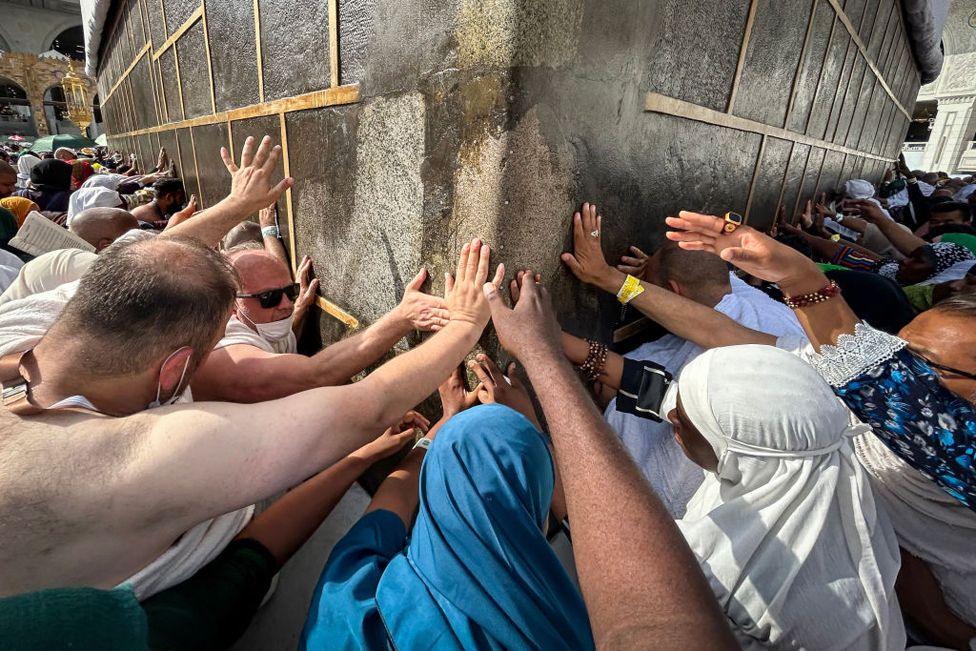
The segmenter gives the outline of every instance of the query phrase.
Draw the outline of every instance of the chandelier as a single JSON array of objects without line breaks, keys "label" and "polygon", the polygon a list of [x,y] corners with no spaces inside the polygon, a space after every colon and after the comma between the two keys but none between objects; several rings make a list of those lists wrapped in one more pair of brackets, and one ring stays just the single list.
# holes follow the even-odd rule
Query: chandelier
[{"label": "chandelier", "polygon": [[88,87],[83,78],[76,73],[70,60],[69,63],[69,72],[62,78],[61,85],[64,93],[69,119],[78,126],[83,135],[94,118],[92,109],[90,105]]}]

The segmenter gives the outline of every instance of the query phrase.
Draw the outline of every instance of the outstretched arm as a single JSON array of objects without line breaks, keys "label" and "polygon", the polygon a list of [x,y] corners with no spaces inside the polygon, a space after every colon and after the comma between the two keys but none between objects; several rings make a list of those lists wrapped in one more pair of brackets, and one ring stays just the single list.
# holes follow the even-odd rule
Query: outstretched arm
[{"label": "outstretched arm", "polygon": [[859,210],[863,219],[868,222],[873,223],[889,242],[903,255],[909,256],[918,248],[927,244],[924,240],[918,237],[892,220],[884,216],[879,206],[869,201],[857,201],[850,204]]},{"label": "outstretched arm", "polygon": [[[817,291],[825,287],[829,281],[813,261],[798,252],[747,226],[741,226],[729,235],[723,231],[724,221],[717,217],[682,211],[678,217],[668,217],[666,221],[669,227],[677,230],[667,232],[667,238],[678,242],[681,247],[690,250],[702,250],[711,252],[758,278],[777,283],[786,296],[797,296]],[[812,344],[818,351],[823,344],[835,344],[840,335],[852,333],[859,320],[841,297],[816,303],[795,311]]]},{"label": "outstretched arm", "polygon": [[[674,334],[707,349],[730,345],[755,343],[773,345],[777,338],[744,327],[717,311],[645,281],[640,282],[645,291],[628,303]],[[596,205],[584,204],[582,212],[574,215],[573,231],[574,235],[574,253],[564,253],[561,258],[579,280],[615,295],[619,292],[628,275],[608,265],[602,249],[602,218],[597,213]]]},{"label": "outstretched arm", "polygon": [[[443,298],[423,293],[420,289],[426,277],[426,270],[422,270],[408,286],[401,302],[396,308],[363,331],[339,341],[310,357],[294,354],[272,354],[249,345],[232,345],[213,351],[194,376],[192,387],[198,399],[249,403],[276,399],[316,387],[342,385],[378,360],[412,329],[437,332],[449,323],[450,313]],[[296,303],[295,318],[304,313],[305,303],[317,287],[317,279],[308,283],[306,263],[311,264],[306,258],[301,269],[303,291]]]},{"label": "outstretched arm", "polygon": [[[462,248],[456,279],[449,277],[447,302],[452,320],[422,345],[387,362],[363,380],[352,385],[311,390],[268,403],[253,405],[205,403],[156,409],[113,422],[113,428],[134,434],[117,478],[119,494],[139,503],[154,499],[156,510],[174,515],[162,524],[175,534],[207,518],[245,506],[301,482],[356,449],[378,432],[398,421],[404,412],[426,398],[455,368],[476,343],[491,315],[481,287],[488,278],[490,249],[476,240]],[[493,282],[500,284],[505,270],[500,264]]]},{"label": "outstretched arm", "polygon": [[565,494],[581,590],[588,609],[597,648],[628,648],[647,645],[647,641],[659,636],[675,647],[736,648],[725,620],[695,558],[675,524],[590,399],[560,350],[558,328],[547,294],[529,271],[515,310],[508,309],[496,286],[485,286],[500,343],[524,365],[546,417]]},{"label": "outstretched arm", "polygon": [[236,538],[257,540],[274,556],[279,567],[283,566],[311,536],[335,507],[356,480],[373,464],[394,454],[413,441],[418,431],[424,432],[430,423],[421,415],[412,411],[407,413],[399,424],[389,428],[380,436],[330,467],[296,487],[274,502],[242,530]]},{"label": "outstretched arm", "polygon": [[191,237],[199,240],[209,246],[216,247],[225,234],[249,215],[254,213],[276,201],[284,191],[293,184],[293,179],[286,178],[276,184],[271,183],[271,178],[280,155],[280,146],[272,146],[270,137],[265,136],[255,153],[254,138],[249,136],[242,149],[240,167],[232,160],[226,148],[221,147],[221,156],[232,177],[231,191],[228,196],[212,207],[160,235],[174,237]]}]

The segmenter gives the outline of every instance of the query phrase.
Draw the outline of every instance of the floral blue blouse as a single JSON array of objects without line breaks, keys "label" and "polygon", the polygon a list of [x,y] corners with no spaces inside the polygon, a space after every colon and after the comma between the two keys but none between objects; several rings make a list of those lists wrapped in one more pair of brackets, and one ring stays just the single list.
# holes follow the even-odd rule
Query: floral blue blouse
[{"label": "floral blue blouse", "polygon": [[842,336],[836,347],[826,346],[811,361],[834,388],[835,392],[859,419],[868,424],[891,451],[971,509],[976,509],[976,407],[941,386],[938,374],[922,359],[904,348],[907,342],[859,323],[854,336]]}]

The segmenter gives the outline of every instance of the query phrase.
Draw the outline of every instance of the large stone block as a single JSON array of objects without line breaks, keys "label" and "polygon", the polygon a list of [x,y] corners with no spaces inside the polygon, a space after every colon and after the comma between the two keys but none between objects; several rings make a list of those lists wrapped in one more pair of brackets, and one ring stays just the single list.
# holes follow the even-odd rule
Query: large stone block
[{"label": "large stone block", "polygon": [[207,5],[207,25],[213,70],[216,110],[221,111],[258,103],[259,99],[258,78],[253,11],[252,4],[245,2],[215,2]]},{"label": "large stone block", "polygon": [[203,22],[198,22],[176,42],[177,53],[179,58],[180,74],[185,118],[191,118],[212,113],[210,74],[205,41]]},{"label": "large stone block", "polygon": [[228,194],[230,189],[230,176],[220,156],[220,147],[230,147],[228,131],[226,123],[192,127],[192,134],[196,157],[201,197],[205,206],[212,206]]},{"label": "large stone block", "polygon": [[807,29],[808,20],[813,7],[813,0],[757,0],[758,4],[742,72],[738,87],[734,114],[776,127],[784,125]]},{"label": "large stone block", "polygon": [[[263,75],[266,99],[274,99],[296,95],[328,87],[330,74],[328,27],[328,3],[315,0],[304,0],[297,2],[282,0],[260,0],[260,19],[261,23]],[[301,29],[295,29],[295,25],[301,25]]]},{"label": "large stone block", "polygon": [[[702,0],[691,3],[680,0],[656,0],[655,22],[643,28],[651,30],[652,42],[647,58],[646,84],[650,90],[717,110],[725,110],[731,90],[736,69],[749,6],[748,0]],[[703,28],[708,24],[708,37],[703,37]]]},{"label": "large stone block", "polygon": [[749,224],[754,227],[762,229],[771,225],[776,217],[777,209],[792,151],[793,143],[768,136],[764,149],[754,190],[754,196],[749,215]]}]

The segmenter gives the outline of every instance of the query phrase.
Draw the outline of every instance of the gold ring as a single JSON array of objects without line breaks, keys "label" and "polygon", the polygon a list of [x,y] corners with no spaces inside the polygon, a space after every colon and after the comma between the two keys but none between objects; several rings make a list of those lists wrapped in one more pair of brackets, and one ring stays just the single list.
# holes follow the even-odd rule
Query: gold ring
[{"label": "gold ring", "polygon": [[590,236],[595,239],[596,238],[598,238],[600,234],[599,230],[594,230],[590,232]]},{"label": "gold ring", "polygon": [[733,212],[727,212],[724,216],[723,232],[726,234],[731,234],[741,226],[744,224],[744,218],[740,214]]}]

